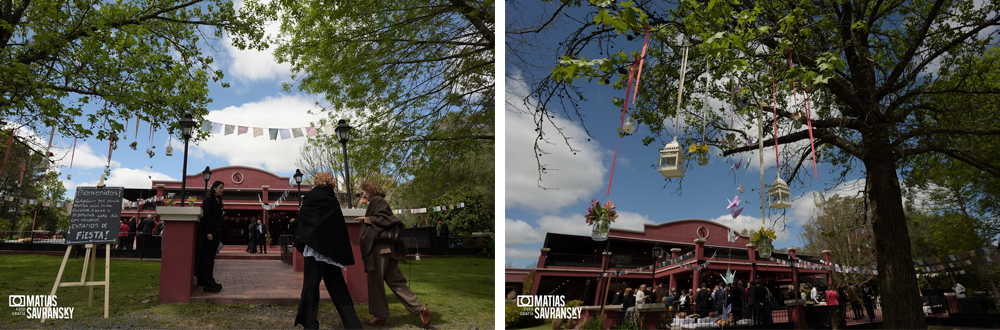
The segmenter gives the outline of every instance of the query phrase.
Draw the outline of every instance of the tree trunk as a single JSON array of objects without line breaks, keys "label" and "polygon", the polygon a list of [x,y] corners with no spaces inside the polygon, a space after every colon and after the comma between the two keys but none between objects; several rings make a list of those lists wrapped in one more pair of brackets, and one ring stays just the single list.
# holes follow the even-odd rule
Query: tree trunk
[{"label": "tree trunk", "polygon": [[890,146],[885,141],[868,141],[875,144],[870,145],[863,159],[867,174],[867,193],[874,216],[873,229],[877,260],[878,280],[883,312],[883,323],[885,329],[927,329],[926,320],[921,308],[921,301],[911,254],[911,244],[903,207],[901,191]]}]

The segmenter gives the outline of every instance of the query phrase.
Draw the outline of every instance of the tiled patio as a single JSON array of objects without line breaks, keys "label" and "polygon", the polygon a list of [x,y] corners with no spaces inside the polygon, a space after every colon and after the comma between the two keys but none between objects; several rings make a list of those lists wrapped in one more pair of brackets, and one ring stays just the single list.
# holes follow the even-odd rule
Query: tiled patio
[{"label": "tiled patio", "polygon": [[[252,254],[245,252],[246,246],[225,246],[218,256],[215,263],[215,277],[218,282],[223,285],[223,291],[216,293],[204,292],[200,286],[192,293],[190,302],[210,302],[220,304],[243,304],[262,303],[289,306],[298,305],[303,278],[303,273],[293,271],[291,265],[285,264],[280,261],[280,252],[276,246],[269,247],[267,254]],[[331,302],[329,296],[325,289],[320,290],[321,302]]]}]

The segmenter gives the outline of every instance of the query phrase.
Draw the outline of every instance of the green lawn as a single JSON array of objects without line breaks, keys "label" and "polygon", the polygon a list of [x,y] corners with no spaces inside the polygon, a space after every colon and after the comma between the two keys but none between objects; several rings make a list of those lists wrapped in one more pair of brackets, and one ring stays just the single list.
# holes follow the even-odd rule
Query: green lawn
[{"label": "green lawn", "polygon": [[[114,259],[112,263],[111,293],[109,319],[103,319],[103,287],[95,287],[94,306],[87,307],[88,288],[60,288],[57,293],[59,306],[75,307],[73,320],[52,320],[45,323],[12,315],[13,308],[0,304],[0,325],[4,328],[208,328],[291,328],[297,306],[187,304],[159,304],[157,300],[160,265],[158,261],[120,260]],[[494,328],[494,272],[492,259],[476,258],[424,258],[419,262],[400,265],[421,302],[429,306],[434,316],[432,327],[440,329],[463,329]],[[0,296],[17,295],[49,294],[62,258],[58,256],[0,254]],[[420,318],[409,315],[391,292],[386,289],[391,315],[386,326],[373,328],[415,328]],[[322,328],[343,328],[331,303],[321,304],[319,318]],[[78,282],[84,262],[80,259],[70,259],[63,277],[64,282]],[[367,304],[356,304],[356,309],[362,322],[370,317]],[[98,263],[96,280],[103,280],[103,259]]]}]

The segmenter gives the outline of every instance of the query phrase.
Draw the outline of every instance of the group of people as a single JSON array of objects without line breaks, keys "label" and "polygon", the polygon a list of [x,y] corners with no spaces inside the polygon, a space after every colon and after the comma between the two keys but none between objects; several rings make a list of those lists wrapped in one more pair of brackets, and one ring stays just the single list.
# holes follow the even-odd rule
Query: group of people
[{"label": "group of people", "polygon": [[[870,321],[874,321],[875,317],[874,299],[875,295],[874,291],[864,282],[860,287],[853,282],[848,285],[835,283],[824,289],[813,287],[811,290],[809,299],[818,304],[824,301],[827,306],[838,306],[831,313],[831,322],[838,322],[839,325],[845,325],[847,314],[846,309],[849,304],[853,319],[864,319],[866,311]],[[806,295],[803,291],[802,296]]]},{"label": "group of people", "polygon": [[718,315],[723,315],[728,305],[735,319],[752,318],[755,325],[764,325],[773,323],[769,310],[773,305],[774,299],[769,289],[758,280],[744,284],[743,280],[732,285],[722,282],[710,289],[707,283],[703,282],[698,290],[694,291],[684,290],[678,292],[675,288],[665,289],[661,283],[651,289],[644,284],[635,290],[629,288],[616,292],[612,298],[611,304],[622,304],[622,311],[627,313],[634,311],[634,306],[639,303],[652,303],[657,302],[664,303],[668,306],[674,306],[675,310],[698,314],[706,317],[711,314]]},{"label": "group of people", "polygon": [[118,242],[114,249],[122,250],[147,249],[153,248],[159,245],[159,239],[163,231],[163,224],[159,219],[155,219],[151,216],[148,216],[137,222],[135,217],[132,217],[127,221],[123,219],[120,224],[118,236]]},{"label": "group of people", "polygon": [[248,246],[245,252],[252,253],[267,253],[267,247],[268,243],[267,238],[267,228],[260,219],[250,222],[248,230]]}]

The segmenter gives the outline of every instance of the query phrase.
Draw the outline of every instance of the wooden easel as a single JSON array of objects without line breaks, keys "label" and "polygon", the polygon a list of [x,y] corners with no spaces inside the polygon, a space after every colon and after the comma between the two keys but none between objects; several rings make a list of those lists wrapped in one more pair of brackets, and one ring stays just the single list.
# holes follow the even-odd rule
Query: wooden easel
[{"label": "wooden easel", "polygon": [[[95,267],[97,262],[96,253],[96,244],[85,244],[86,248],[83,269],[79,282],[61,283],[60,282],[73,247],[72,245],[68,246],[50,295],[56,295],[58,287],[67,287],[86,286],[90,287],[88,306],[92,306],[94,291],[94,286],[104,286],[104,318],[108,319],[110,284],[110,256],[111,244],[105,244],[105,276],[104,281],[94,281],[95,271]],[[89,265],[90,281],[84,281],[88,272],[88,263]],[[45,322],[44,316],[40,322]],[[94,263],[90,263],[92,258]]]}]

